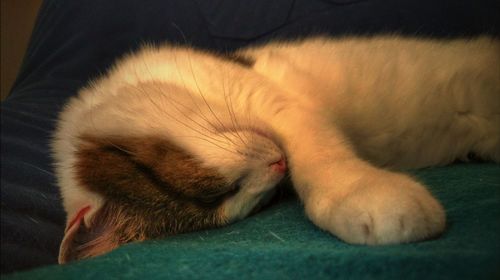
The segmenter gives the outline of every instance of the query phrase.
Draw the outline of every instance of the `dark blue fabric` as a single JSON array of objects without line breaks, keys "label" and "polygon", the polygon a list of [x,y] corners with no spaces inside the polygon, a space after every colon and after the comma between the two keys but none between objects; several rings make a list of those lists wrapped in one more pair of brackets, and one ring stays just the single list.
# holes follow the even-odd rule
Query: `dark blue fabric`
[{"label": "dark blue fabric", "polygon": [[333,35],[385,33],[390,32],[428,36],[445,37],[486,33],[500,35],[500,2],[496,0],[475,1],[443,0],[388,0],[384,1],[370,0],[274,0],[237,1],[233,0],[105,0],[66,1],[62,0],[46,0],[43,4],[20,73],[9,97],[2,103],[1,136],[1,273],[55,263],[59,243],[63,235],[64,216],[53,174],[49,152],[50,137],[57,115],[65,101],[90,79],[103,72],[118,57],[137,48],[144,42],[162,42],[167,41],[221,51],[227,51],[258,41],[263,41],[278,37],[290,38],[313,34],[329,34]]}]

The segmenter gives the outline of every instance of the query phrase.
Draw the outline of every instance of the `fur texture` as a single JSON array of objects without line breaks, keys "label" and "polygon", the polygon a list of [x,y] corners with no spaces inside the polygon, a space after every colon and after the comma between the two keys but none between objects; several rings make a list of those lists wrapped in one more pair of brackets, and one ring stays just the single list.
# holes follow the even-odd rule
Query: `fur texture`
[{"label": "fur texture", "polygon": [[53,145],[57,174],[68,217],[67,231],[61,247],[60,262],[102,254],[123,243],[223,225],[243,218],[268,200],[287,169],[308,216],[315,224],[348,242],[362,244],[385,244],[414,241],[436,236],[445,229],[445,212],[437,200],[418,182],[397,170],[447,164],[473,153],[482,159],[500,161],[500,45],[498,40],[486,37],[467,40],[433,40],[383,36],[370,38],[313,38],[290,42],[275,42],[239,51],[226,59],[203,51],[173,46],[148,47],[119,61],[108,74],[81,90],[79,96],[72,99],[61,114]]}]

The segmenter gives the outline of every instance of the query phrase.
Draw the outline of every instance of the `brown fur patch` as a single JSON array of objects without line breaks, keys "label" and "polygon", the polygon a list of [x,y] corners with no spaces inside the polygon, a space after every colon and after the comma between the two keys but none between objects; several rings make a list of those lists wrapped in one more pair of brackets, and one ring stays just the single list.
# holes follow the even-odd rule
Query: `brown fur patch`
[{"label": "brown fur patch", "polygon": [[223,225],[227,222],[221,215],[220,206],[224,198],[236,190],[234,185],[230,184],[215,170],[201,166],[200,162],[173,144],[158,137],[128,138],[102,138],[85,136],[77,153],[76,171],[77,179],[82,186],[105,196],[105,204],[93,217],[90,228],[80,227],[75,238],[71,255],[73,259],[85,258],[104,253],[124,243],[148,239]]},{"label": "brown fur patch", "polygon": [[225,194],[234,190],[234,186],[227,183],[223,176],[214,169],[203,167],[200,162],[184,151],[170,142],[156,137],[142,138],[110,138],[82,137],[83,142],[77,154],[78,159],[76,167],[79,181],[86,187],[107,197],[114,198],[120,197],[135,200],[139,200],[148,204],[162,202],[168,198],[194,202],[202,202],[210,199],[221,198]]}]

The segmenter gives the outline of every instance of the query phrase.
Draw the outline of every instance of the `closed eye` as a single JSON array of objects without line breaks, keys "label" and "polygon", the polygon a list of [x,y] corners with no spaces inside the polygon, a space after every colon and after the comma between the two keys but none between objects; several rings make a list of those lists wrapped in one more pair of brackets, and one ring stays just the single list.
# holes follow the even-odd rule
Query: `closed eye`
[{"label": "closed eye", "polygon": [[217,206],[226,198],[232,196],[237,193],[240,189],[240,185],[239,180],[232,184],[231,183],[231,187],[222,192],[217,192],[201,194],[198,198],[197,196],[197,201],[202,205],[206,207],[212,207]]}]

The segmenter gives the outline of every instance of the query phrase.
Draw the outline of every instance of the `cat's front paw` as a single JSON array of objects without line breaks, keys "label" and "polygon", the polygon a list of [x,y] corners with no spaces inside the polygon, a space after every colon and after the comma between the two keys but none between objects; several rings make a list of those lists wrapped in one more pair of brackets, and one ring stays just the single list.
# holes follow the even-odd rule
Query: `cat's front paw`
[{"label": "cat's front paw", "polygon": [[340,199],[333,199],[326,197],[316,204],[323,217],[311,217],[321,227],[331,232],[348,243],[361,244],[390,244],[416,241],[434,237],[442,233],[445,227],[445,212],[440,204],[422,185],[403,175],[393,175],[382,178],[366,178],[357,182],[350,193]]}]

